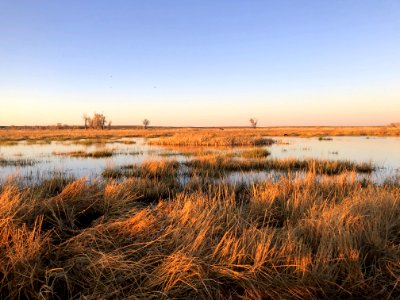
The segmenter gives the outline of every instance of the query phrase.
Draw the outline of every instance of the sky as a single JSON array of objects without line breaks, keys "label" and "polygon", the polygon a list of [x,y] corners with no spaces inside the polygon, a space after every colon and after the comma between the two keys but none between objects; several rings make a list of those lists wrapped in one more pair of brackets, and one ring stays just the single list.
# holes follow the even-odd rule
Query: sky
[{"label": "sky", "polygon": [[400,0],[333,0],[329,1],[293,0],[272,1],[262,0],[155,0],[137,1],[71,0],[67,1],[43,0],[0,0],[0,125],[17,125],[82,124],[82,114],[103,113],[115,125],[139,125],[144,118],[150,119],[151,125],[166,126],[248,126],[250,117],[258,118],[260,126],[339,125],[383,125],[400,121]]}]

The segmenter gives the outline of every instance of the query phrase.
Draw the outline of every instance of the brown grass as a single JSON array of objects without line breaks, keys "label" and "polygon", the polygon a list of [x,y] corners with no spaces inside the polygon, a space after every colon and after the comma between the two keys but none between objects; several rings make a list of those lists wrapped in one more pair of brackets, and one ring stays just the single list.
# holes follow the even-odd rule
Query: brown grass
[{"label": "brown grass", "polygon": [[96,150],[98,151],[89,152],[83,151],[63,152],[55,152],[51,153],[54,155],[63,156],[75,157],[84,158],[100,158],[109,157],[113,156],[114,152],[111,150]]},{"label": "brown grass", "polygon": [[220,137],[263,136],[298,136],[309,137],[332,136],[400,136],[400,127],[392,126],[351,127],[326,127],[321,126],[317,127],[274,127],[251,129],[253,128],[225,128],[223,131],[218,128],[165,128],[137,129],[122,129],[100,130],[68,129],[62,130],[36,129],[0,129],[0,145],[18,141],[28,140],[32,141],[37,140],[64,141],[77,141],[81,139],[103,139],[107,140],[111,139],[129,137],[139,137],[158,138],[180,136],[193,136],[198,138],[205,135],[214,135]]},{"label": "brown grass", "polygon": [[336,175],[344,172],[353,171],[361,173],[370,173],[376,168],[370,163],[356,163],[348,161],[340,161],[322,160],[306,159],[302,160],[298,159],[266,159],[261,157],[254,157],[257,159],[237,159],[228,154],[226,155],[211,155],[200,157],[190,160],[185,163],[192,171],[198,174],[209,176],[220,176],[226,172],[247,171],[268,171],[275,170],[288,172],[293,171],[312,172],[318,174]]},{"label": "brown grass", "polygon": [[150,141],[149,143],[153,145],[172,146],[197,147],[224,147],[247,146],[266,146],[274,143],[273,139],[265,138],[261,136],[252,134],[248,134],[243,132],[240,136],[231,135],[211,134],[206,133],[198,134],[178,134],[171,136],[164,137]]},{"label": "brown grass", "polygon": [[53,299],[58,298],[119,299],[129,298],[248,299],[378,298],[383,299],[397,299],[400,295],[400,189],[395,186],[364,186],[349,174],[334,178],[328,177],[317,181],[315,175],[311,173],[305,178],[283,179],[277,182],[263,182],[244,189],[222,184],[171,194],[170,198],[149,206],[142,202],[137,191],[138,182],[134,180],[88,184],[81,180],[63,184],[58,192],[37,196],[36,188],[19,188],[9,185],[0,187],[0,295],[2,299],[30,298]]},{"label": "brown grass", "polygon": [[0,167],[11,166],[31,166],[35,164],[36,162],[35,160],[29,159],[6,159],[0,156]]},{"label": "brown grass", "polygon": [[[269,159],[266,149],[232,149],[220,154],[196,148],[192,157],[183,165],[174,160],[150,160],[141,165],[105,170],[105,179],[88,183],[85,178],[76,180],[58,176],[27,187],[11,180],[0,185],[0,299],[291,299],[400,299],[400,183],[397,177],[378,187],[367,180],[357,180],[357,172],[371,172],[374,166],[344,161],[286,160]],[[385,127],[363,128],[317,128],[219,129],[168,129],[87,131],[83,130],[36,131],[0,130],[0,141],[78,140],[83,138],[112,140],[118,137],[146,136],[165,140],[182,140],[183,135],[193,135],[182,144],[207,137],[209,145],[245,145],[264,135],[332,136],[338,134],[399,135],[400,129]],[[275,182],[267,180],[248,185],[227,183],[223,178],[228,171],[283,170],[288,173]],[[179,182],[182,170],[188,178],[186,184]]]}]

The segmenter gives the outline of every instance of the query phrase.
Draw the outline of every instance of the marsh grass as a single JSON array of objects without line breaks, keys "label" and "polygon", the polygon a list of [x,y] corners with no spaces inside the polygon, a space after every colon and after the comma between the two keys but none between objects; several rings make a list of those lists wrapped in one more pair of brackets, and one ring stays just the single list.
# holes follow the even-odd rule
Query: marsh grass
[{"label": "marsh grass", "polygon": [[137,144],[136,143],[136,141],[132,140],[118,140],[114,141],[117,143],[121,143],[127,145]]},{"label": "marsh grass", "polygon": [[110,178],[128,177],[151,178],[151,179],[156,178],[161,179],[174,178],[177,176],[180,166],[178,162],[174,160],[148,160],[138,165],[127,165],[116,168],[108,168],[103,171],[102,176]]},{"label": "marsh grass", "polygon": [[[75,141],[85,139],[92,139],[90,140],[102,139],[111,140],[109,139],[143,137],[151,138],[154,143],[156,139],[162,140],[166,137],[165,144],[171,144],[170,138],[176,141],[172,143],[180,146],[192,144],[197,145],[200,143],[211,146],[217,146],[221,144],[231,146],[232,142],[229,138],[233,136],[238,140],[240,144],[251,136],[255,137],[255,130],[251,128],[224,128],[224,131],[219,128],[170,128],[130,129],[96,130],[74,129],[63,130],[51,129],[17,129],[9,128],[0,130],[0,145],[4,143],[31,140],[64,141]],[[256,128],[256,135],[261,137],[270,136],[290,136],[313,137],[336,136],[400,136],[400,127],[388,126],[356,127],[322,127],[280,127]],[[214,136],[213,140],[207,143],[202,137]],[[250,145],[255,141],[250,142],[246,141],[245,144]]]},{"label": "marsh grass", "polygon": [[0,157],[0,167],[13,166],[32,166],[36,164],[37,162],[36,160],[30,159],[6,159],[2,157]]},{"label": "marsh grass", "polygon": [[149,144],[153,145],[170,146],[197,147],[226,147],[249,146],[265,146],[273,144],[274,140],[266,138],[260,136],[248,135],[248,134],[239,136],[229,135],[206,134],[202,134],[184,135],[179,135],[177,134],[173,136],[164,137],[150,141]]},{"label": "marsh grass", "polygon": [[268,171],[272,170],[287,171],[287,172],[294,171],[312,172],[319,174],[336,175],[344,172],[353,171],[361,173],[370,173],[376,169],[371,163],[357,163],[349,161],[341,161],[319,160],[308,159],[304,160],[292,159],[258,159],[254,160],[244,159],[237,159],[227,156],[204,156],[185,162],[185,165],[189,167],[192,171],[202,175],[207,174],[210,176],[220,176],[223,172],[250,171]]},{"label": "marsh grass", "polygon": [[[107,167],[101,180],[74,179],[60,175],[30,186],[20,185],[15,181],[0,182],[0,299],[270,299],[400,299],[400,183],[397,177],[379,186],[358,178],[358,172],[372,172],[375,167],[370,163],[361,164],[347,161],[301,160],[291,159],[285,160],[269,159],[265,149],[233,149],[218,153],[213,151],[189,156],[185,163],[167,159],[149,160],[140,165],[133,164],[117,168]],[[255,171],[281,170],[288,173],[275,180],[264,180],[250,184],[230,183],[225,176],[233,171]],[[33,133],[23,138],[44,138],[43,133]],[[204,136],[204,130],[186,130]],[[182,174],[187,177],[186,185],[180,182]],[[220,135],[236,132],[228,128]],[[251,132],[241,129],[249,137]]]},{"label": "marsh grass", "polygon": [[[311,171],[305,178],[283,178],[277,182],[261,182],[248,187],[233,186],[225,183],[198,187],[189,190],[172,192],[167,183],[155,178],[132,178],[120,182],[112,181],[88,184],[82,179],[55,185],[60,188],[49,193],[36,193],[41,187],[20,188],[10,185],[0,187],[0,298],[40,298],[44,299],[65,298],[116,299],[137,298],[194,299],[255,299],[374,298],[395,299],[399,297],[400,255],[400,188],[392,186],[363,185],[350,173],[318,180]],[[149,205],[142,201],[145,191],[147,199],[156,201]],[[151,166],[151,171],[170,167]]]},{"label": "marsh grass", "polygon": [[28,139],[27,141],[26,139],[26,144],[29,145],[44,145],[51,144],[52,142],[51,140],[45,139],[34,140]]},{"label": "marsh grass", "polygon": [[115,154],[113,150],[99,150],[97,151],[90,152],[82,151],[62,152],[53,152],[53,155],[64,156],[84,158],[99,158],[110,157],[114,155]]},{"label": "marsh grass", "polygon": [[185,157],[194,157],[211,155],[216,154],[221,152],[221,150],[215,151],[217,150],[213,150],[205,149],[204,150],[200,149],[186,148],[178,147],[178,149],[170,149],[170,151],[167,151],[158,153],[159,156],[164,157],[182,156]]},{"label": "marsh grass", "polygon": [[136,141],[132,140],[123,140],[113,137],[105,137],[103,138],[91,138],[81,139],[67,140],[67,143],[70,144],[79,145],[83,145],[87,146],[99,144],[111,144],[118,143],[127,145],[131,145],[136,144]]},{"label": "marsh grass", "polygon": [[322,136],[317,139],[320,141],[331,141],[334,139],[330,137],[326,137]]},{"label": "marsh grass", "polygon": [[0,146],[14,146],[19,144],[19,141],[7,140],[0,140]]},{"label": "marsh grass", "polygon": [[239,156],[244,158],[255,159],[268,157],[271,153],[267,150],[266,149],[256,148],[257,149],[252,149],[241,151],[239,154]]}]

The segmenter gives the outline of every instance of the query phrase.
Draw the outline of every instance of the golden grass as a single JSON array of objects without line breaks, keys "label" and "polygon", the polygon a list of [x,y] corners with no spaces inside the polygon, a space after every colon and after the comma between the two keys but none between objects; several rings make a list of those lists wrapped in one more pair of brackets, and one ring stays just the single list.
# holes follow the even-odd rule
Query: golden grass
[{"label": "golden grass", "polygon": [[[247,171],[269,171],[274,170],[290,172],[293,171],[312,172],[318,174],[336,175],[344,172],[353,171],[361,173],[370,173],[376,168],[370,163],[356,163],[348,161],[343,161],[304,159],[266,159],[262,157],[254,157],[257,159],[238,159],[228,154],[226,155],[212,155],[200,157],[185,162],[185,165],[189,167],[193,172],[203,175],[212,176],[220,176],[226,172]],[[254,155],[254,153],[246,154],[247,155]]]},{"label": "golden grass", "polygon": [[109,157],[113,156],[114,152],[111,150],[96,150],[98,151],[89,152],[83,151],[63,152],[55,152],[51,153],[54,155],[63,156],[75,157],[84,158],[100,158]]},{"label": "golden grass", "polygon": [[102,174],[103,176],[108,178],[131,177],[135,177],[145,179],[160,179],[164,181],[173,180],[177,180],[178,173],[180,165],[177,161],[173,160],[148,160],[143,162],[139,165],[127,165],[117,168],[113,168],[105,169]]},{"label": "golden grass", "polygon": [[271,154],[268,150],[259,148],[254,148],[256,149],[250,149],[241,151],[239,154],[241,157],[251,159],[265,158]]},{"label": "golden grass", "polygon": [[0,167],[11,166],[31,166],[35,164],[36,162],[35,160],[29,159],[6,159],[2,157],[0,157]]},{"label": "golden grass", "polygon": [[151,141],[148,143],[153,145],[170,146],[199,147],[224,147],[247,146],[266,146],[274,143],[273,139],[265,138],[259,135],[250,134],[250,135],[242,133],[243,134],[239,136],[203,133],[201,134],[177,134],[172,136],[162,137]]},{"label": "golden grass", "polygon": [[336,127],[327,127],[320,126],[316,127],[272,127],[252,129],[253,128],[224,128],[224,131],[219,128],[164,128],[136,129],[87,130],[83,129],[65,129],[61,130],[47,129],[15,129],[9,128],[0,130],[0,145],[19,141],[28,140],[33,141],[37,140],[60,141],[77,141],[81,139],[104,140],[108,140],[118,138],[130,137],[165,138],[177,136],[182,137],[186,137],[190,136],[193,139],[201,139],[201,136],[212,135],[223,138],[227,137],[266,136],[298,136],[309,137],[332,136],[400,136],[400,127],[390,126],[350,127],[352,126]]},{"label": "golden grass", "polygon": [[37,194],[38,187],[20,188],[10,185],[0,186],[0,298],[35,298],[141,299],[146,298],[183,299],[259,299],[368,298],[395,299],[400,296],[400,188],[394,185],[386,186],[363,185],[350,174],[318,180],[312,172],[304,178],[283,178],[277,182],[262,182],[242,189],[226,184],[216,184],[170,194],[169,198],[149,206],[140,200],[136,180],[88,184],[81,180],[62,184],[57,192]]},{"label": "golden grass", "polygon": [[[394,178],[381,187],[357,178],[357,172],[371,172],[375,166],[344,161],[284,160],[269,159],[266,149],[235,149],[222,153],[196,148],[203,143],[212,146],[254,145],[254,139],[267,135],[331,136],[338,134],[399,135],[400,130],[387,127],[349,128],[320,128],[203,129],[93,130],[37,130],[0,130],[0,142],[25,140],[34,141],[97,139],[112,140],[124,137],[145,136],[167,141],[182,141],[195,149],[185,148],[178,150],[191,156],[183,165],[175,160],[150,160],[140,164],[104,170],[104,180],[87,183],[86,179],[75,180],[58,176],[26,188],[12,180],[0,185],[0,299],[264,299],[332,299],[349,298],[400,299],[400,181]],[[228,183],[223,179],[231,171],[253,171],[281,170],[288,173],[275,182],[266,180],[249,185]],[[184,185],[180,180],[182,173],[188,177]]]}]

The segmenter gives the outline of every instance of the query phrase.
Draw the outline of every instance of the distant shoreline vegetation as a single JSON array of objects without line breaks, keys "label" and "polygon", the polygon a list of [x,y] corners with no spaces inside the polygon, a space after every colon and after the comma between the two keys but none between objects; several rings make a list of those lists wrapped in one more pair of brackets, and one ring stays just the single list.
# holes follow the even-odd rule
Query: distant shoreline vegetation
[{"label": "distant shoreline vegetation", "polygon": [[54,126],[13,126],[3,127],[0,131],[0,145],[12,144],[19,141],[28,141],[32,143],[39,140],[56,141],[75,141],[85,139],[108,139],[136,137],[151,138],[167,138],[169,144],[174,139],[176,143],[179,135],[192,140],[201,139],[206,135],[216,137],[227,140],[227,137],[233,137],[237,140],[251,136],[264,137],[284,136],[293,137],[322,137],[321,140],[328,139],[335,136],[391,136],[396,137],[400,136],[400,126],[396,125],[390,126],[327,126],[323,127],[319,126],[285,127],[259,127],[255,128],[243,127],[159,127],[153,126],[145,129],[143,126],[113,126],[103,129],[85,129],[84,126],[71,126],[58,128]]}]

